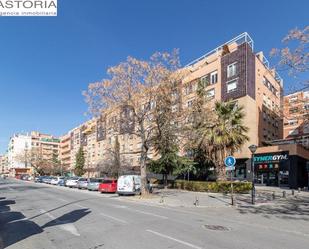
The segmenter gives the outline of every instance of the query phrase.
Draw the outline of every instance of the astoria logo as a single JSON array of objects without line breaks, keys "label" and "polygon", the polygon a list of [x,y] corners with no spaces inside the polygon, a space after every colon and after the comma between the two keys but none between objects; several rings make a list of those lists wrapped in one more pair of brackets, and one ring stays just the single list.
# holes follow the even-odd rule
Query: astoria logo
[{"label": "astoria logo", "polygon": [[0,0],[0,16],[57,16],[57,0]]},{"label": "astoria logo", "polygon": [[0,0],[0,7],[3,8],[9,9],[16,8],[23,8],[27,9],[36,8],[46,9],[51,8],[57,8],[57,1],[50,1],[44,0],[46,1],[34,0],[10,0],[2,1]]}]

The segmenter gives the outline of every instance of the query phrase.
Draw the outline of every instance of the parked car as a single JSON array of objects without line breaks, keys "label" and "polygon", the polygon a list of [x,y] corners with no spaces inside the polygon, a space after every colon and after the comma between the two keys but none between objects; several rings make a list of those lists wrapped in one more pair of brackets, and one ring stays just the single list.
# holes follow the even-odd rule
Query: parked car
[{"label": "parked car", "polygon": [[98,190],[102,193],[113,193],[117,192],[117,180],[115,179],[106,179],[102,181],[103,182],[99,184],[99,188]]},{"label": "parked car", "polygon": [[77,187],[77,181],[81,178],[79,177],[72,177],[70,178],[66,181],[65,186],[72,188],[73,187]]},{"label": "parked car", "polygon": [[48,176],[39,176],[35,178],[35,182],[39,183],[43,183],[43,180]]},{"label": "parked car", "polygon": [[26,174],[22,174],[24,175],[21,175],[20,179],[23,180],[29,181],[28,180],[30,177],[30,175]]},{"label": "parked car", "polygon": [[125,175],[119,177],[117,183],[117,191],[118,195],[131,195],[140,194],[141,183],[141,179],[140,175]]},{"label": "parked car", "polygon": [[60,179],[58,183],[59,186],[65,186],[66,182],[68,179],[67,177],[64,177]]},{"label": "parked car", "polygon": [[88,183],[87,188],[90,191],[98,191],[100,183],[103,181],[103,178],[90,178]]},{"label": "parked car", "polygon": [[86,178],[82,178],[78,179],[76,187],[79,189],[87,189],[88,183],[88,179]]},{"label": "parked car", "polygon": [[64,177],[53,177],[51,180],[50,184],[53,185],[58,185],[60,180],[64,179]]},{"label": "parked car", "polygon": [[52,179],[52,177],[50,176],[45,176],[42,181],[43,183],[50,184],[50,183]]}]

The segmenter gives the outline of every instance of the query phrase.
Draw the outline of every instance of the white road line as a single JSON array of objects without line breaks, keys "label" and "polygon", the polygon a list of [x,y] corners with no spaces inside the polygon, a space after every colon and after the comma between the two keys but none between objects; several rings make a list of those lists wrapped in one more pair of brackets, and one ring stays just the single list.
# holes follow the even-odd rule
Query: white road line
[{"label": "white road line", "polygon": [[73,204],[75,205],[82,208],[86,209],[90,209],[89,208],[79,204]]},{"label": "white road line", "polygon": [[192,248],[199,249],[203,249],[200,247],[187,242],[171,237],[157,232],[152,230],[147,229],[146,231],[161,237],[172,240],[179,243],[187,246]]},{"label": "white road line", "polygon": [[159,215],[152,213],[139,210],[132,209],[128,209],[134,212],[140,213],[143,214],[152,216],[163,219],[168,219],[168,217]]},{"label": "white road line", "polygon": [[111,219],[122,223],[124,224],[128,224],[128,222],[124,220],[111,216],[103,213],[100,213],[100,215]]},{"label": "white road line", "polygon": [[[25,218],[20,219],[11,221],[6,224],[11,224],[16,222],[28,220],[29,219],[25,217]],[[0,248],[1,248],[1,247],[0,246]]]},{"label": "white road line", "polygon": [[135,209],[130,208],[127,206],[121,205],[117,205],[111,204],[108,206],[110,206],[121,209],[125,209],[129,211],[143,214],[147,215],[152,216],[163,219],[168,219],[168,217],[149,212]]}]

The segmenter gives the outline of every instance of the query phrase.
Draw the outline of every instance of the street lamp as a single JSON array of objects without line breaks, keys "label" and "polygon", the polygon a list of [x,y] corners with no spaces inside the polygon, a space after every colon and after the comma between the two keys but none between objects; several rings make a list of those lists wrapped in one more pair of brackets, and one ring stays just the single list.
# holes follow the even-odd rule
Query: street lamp
[{"label": "street lamp", "polygon": [[252,192],[251,190],[252,203],[254,206],[255,202],[255,191],[254,174],[254,153],[256,152],[257,148],[257,146],[253,144],[248,147],[251,152],[251,166],[252,182]]}]

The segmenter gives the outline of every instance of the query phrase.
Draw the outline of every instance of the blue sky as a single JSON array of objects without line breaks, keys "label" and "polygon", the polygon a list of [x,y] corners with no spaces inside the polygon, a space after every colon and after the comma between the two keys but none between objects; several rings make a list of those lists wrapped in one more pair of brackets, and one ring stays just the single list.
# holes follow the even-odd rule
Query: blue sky
[{"label": "blue sky", "polygon": [[[182,64],[186,64],[199,56],[239,34],[245,31],[249,32],[255,42],[255,51],[263,50],[267,55],[271,48],[280,46],[282,37],[292,28],[297,27],[301,28],[309,24],[309,1],[260,1],[244,1],[160,0],[137,1],[117,0],[58,0],[58,17],[0,17],[0,24],[0,130],[0,153],[5,151],[10,137],[13,133],[37,130],[59,136],[89,118],[83,114],[88,110],[81,92],[87,88],[88,83],[103,79],[107,68],[124,60],[129,55],[145,59],[155,51],[164,51],[179,47]],[[291,87],[293,80],[284,77],[286,88]]]}]

